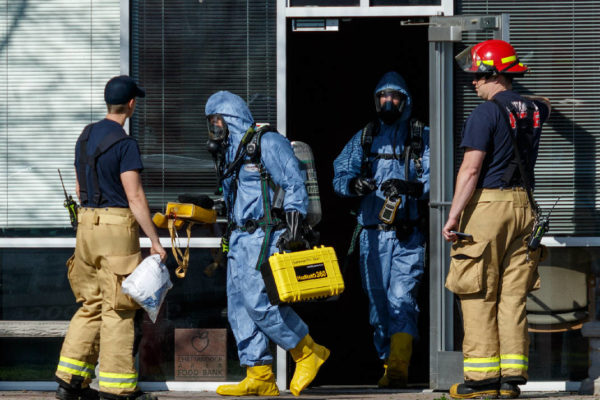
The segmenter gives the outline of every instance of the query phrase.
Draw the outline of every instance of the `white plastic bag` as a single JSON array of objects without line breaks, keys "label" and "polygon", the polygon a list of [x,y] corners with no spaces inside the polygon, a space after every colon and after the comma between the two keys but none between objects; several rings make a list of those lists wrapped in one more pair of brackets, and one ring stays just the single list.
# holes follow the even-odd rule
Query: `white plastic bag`
[{"label": "white plastic bag", "polygon": [[169,273],[164,263],[161,263],[159,254],[154,254],[144,259],[128,277],[122,282],[122,292],[128,295],[142,307],[148,314],[153,323],[155,322],[161,306],[168,291],[173,286],[169,277]]}]

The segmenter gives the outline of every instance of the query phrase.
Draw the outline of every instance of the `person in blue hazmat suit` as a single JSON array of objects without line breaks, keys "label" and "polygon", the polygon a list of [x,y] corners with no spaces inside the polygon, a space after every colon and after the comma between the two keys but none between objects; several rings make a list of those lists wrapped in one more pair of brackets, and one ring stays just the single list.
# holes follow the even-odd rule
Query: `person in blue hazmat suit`
[{"label": "person in blue hazmat suit", "polygon": [[[232,228],[227,259],[227,280],[228,318],[237,344],[240,363],[247,368],[247,377],[236,385],[222,385],[217,388],[217,394],[236,396],[252,395],[271,396],[280,395],[272,368],[273,358],[269,350],[270,340],[289,352],[297,365],[290,385],[290,391],[297,396],[316,376],[318,370],[330,355],[329,349],[315,343],[309,334],[307,326],[291,307],[284,305],[273,305],[269,301],[261,273],[257,268],[259,258],[264,259],[278,250],[277,244],[288,250],[301,240],[299,228],[307,208],[308,198],[300,168],[289,141],[277,132],[269,131],[261,135],[258,141],[241,142],[253,136],[256,127],[248,106],[241,97],[226,91],[214,93],[208,100],[205,109],[209,131],[208,147],[217,162],[230,224]],[[266,219],[263,194],[268,194],[268,200],[273,199],[273,189],[262,180],[261,175],[285,190],[283,205],[286,221],[273,222]],[[253,150],[259,149],[259,158],[247,154],[246,146],[254,144]]]},{"label": "person in blue hazmat suit", "polygon": [[417,324],[419,309],[416,301],[417,291],[424,269],[424,234],[423,219],[425,212],[423,205],[429,194],[429,129],[421,124],[410,120],[412,105],[412,99],[404,79],[397,73],[392,71],[383,75],[375,90],[375,102],[378,118],[353,136],[334,161],[334,190],[339,196],[361,198],[357,216],[358,224],[355,234],[360,233],[360,267],[363,286],[369,298],[370,322],[374,329],[374,343],[379,356],[384,361],[384,374],[377,384],[380,388],[401,388],[406,386],[413,339],[418,337]]}]

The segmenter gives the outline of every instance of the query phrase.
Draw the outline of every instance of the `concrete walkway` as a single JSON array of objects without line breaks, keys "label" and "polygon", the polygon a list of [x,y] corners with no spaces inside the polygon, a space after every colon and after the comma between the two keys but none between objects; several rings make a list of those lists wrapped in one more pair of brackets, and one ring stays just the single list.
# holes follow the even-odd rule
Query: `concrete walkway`
[{"label": "concrete walkway", "polygon": [[[278,397],[256,397],[252,396],[243,398],[252,398],[324,400],[332,399],[345,400],[356,400],[360,399],[375,400],[451,400],[447,392],[433,392],[429,390],[381,390],[370,387],[355,387],[318,387],[306,389],[300,397],[295,397],[289,392],[284,392]],[[177,399],[220,399],[235,398],[240,399],[240,397],[222,397],[213,392],[185,392],[171,391],[169,392],[154,392],[160,400]],[[55,400],[54,392],[30,391],[5,391],[0,393],[0,400]],[[600,396],[583,396],[576,393],[560,392],[525,392],[519,398],[524,399],[558,399],[579,400],[590,399],[599,400]]]}]

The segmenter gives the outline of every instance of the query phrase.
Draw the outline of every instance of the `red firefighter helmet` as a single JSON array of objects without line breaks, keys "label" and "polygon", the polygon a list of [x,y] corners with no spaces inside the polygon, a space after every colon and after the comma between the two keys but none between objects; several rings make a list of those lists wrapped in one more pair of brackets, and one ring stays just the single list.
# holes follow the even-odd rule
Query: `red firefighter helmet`
[{"label": "red firefighter helmet", "polygon": [[488,40],[467,48],[455,57],[458,64],[463,71],[473,73],[487,73],[495,75],[500,74],[522,75],[528,71],[528,67],[520,62],[514,49],[509,43],[501,40]]}]

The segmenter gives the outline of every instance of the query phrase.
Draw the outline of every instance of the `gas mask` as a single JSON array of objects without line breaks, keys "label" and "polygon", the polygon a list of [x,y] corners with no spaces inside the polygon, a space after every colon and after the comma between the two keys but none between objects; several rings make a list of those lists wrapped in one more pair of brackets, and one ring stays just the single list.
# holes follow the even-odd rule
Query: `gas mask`
[{"label": "gas mask", "polygon": [[[379,118],[386,124],[391,125],[400,117],[406,103],[406,95],[397,90],[388,90],[383,90],[377,93],[375,97],[376,108]],[[380,99],[384,99],[383,103]]]},{"label": "gas mask", "polygon": [[213,158],[217,158],[218,156],[223,154],[228,143],[228,135],[229,133],[227,123],[220,114],[213,114],[208,116],[207,117],[208,137],[207,146],[207,150],[212,154]]}]

